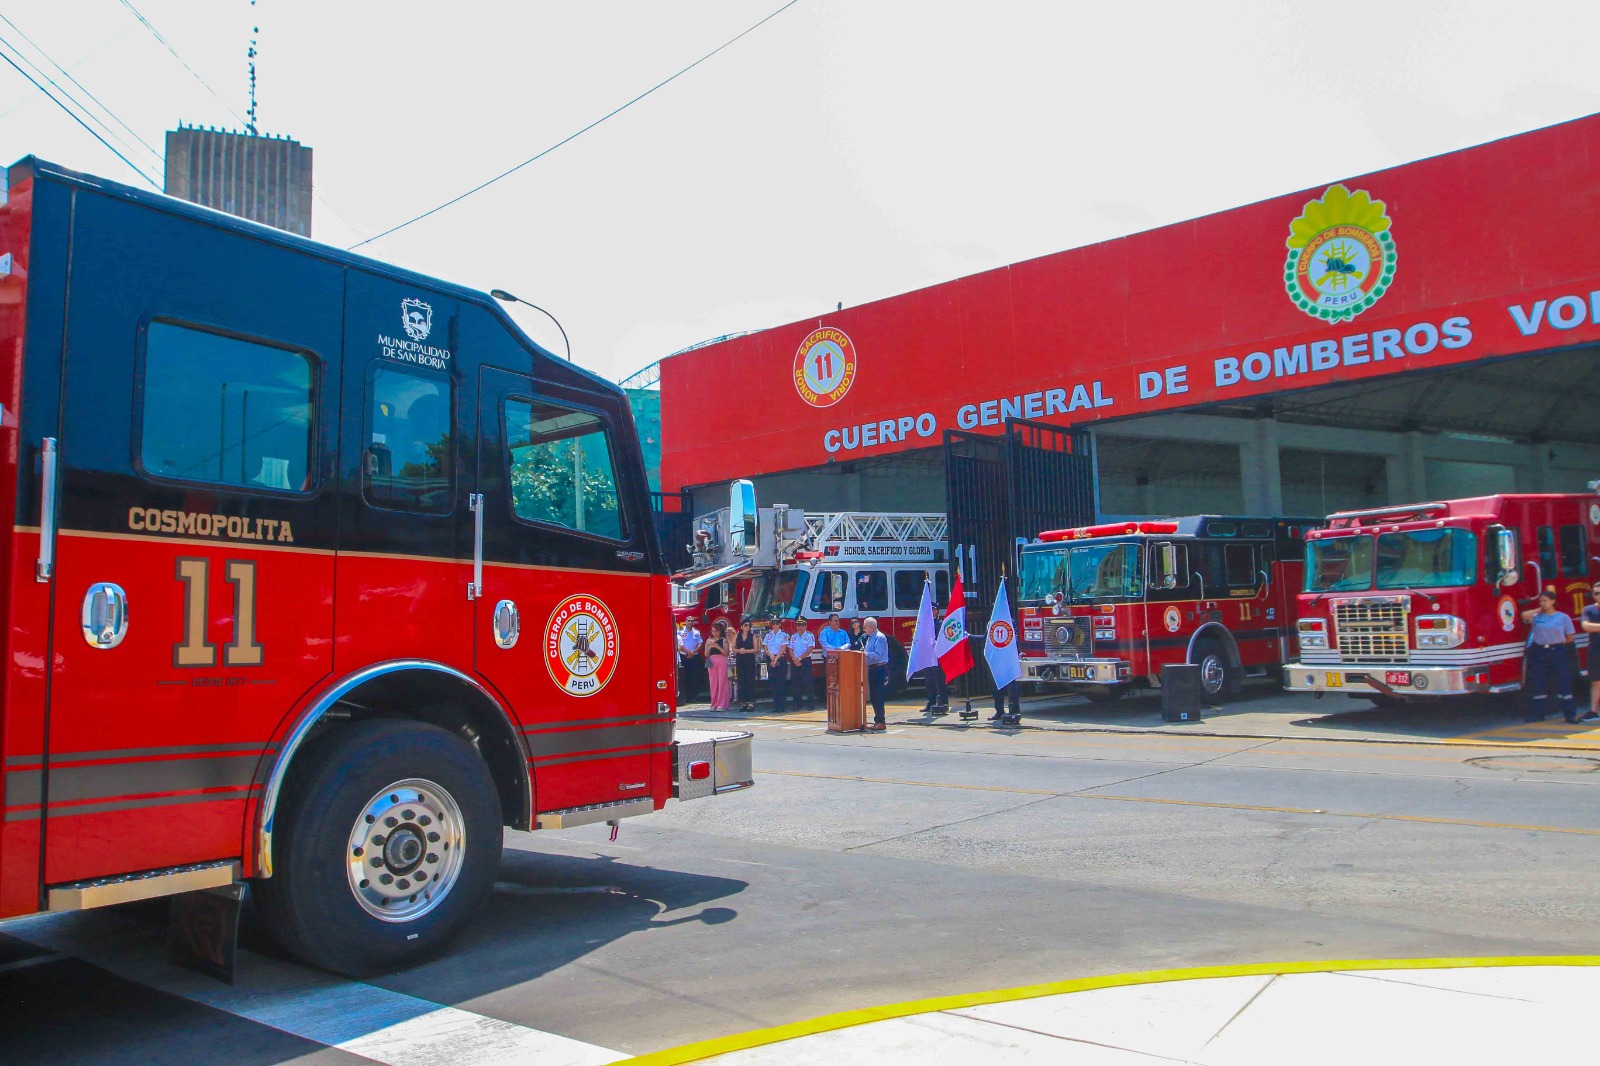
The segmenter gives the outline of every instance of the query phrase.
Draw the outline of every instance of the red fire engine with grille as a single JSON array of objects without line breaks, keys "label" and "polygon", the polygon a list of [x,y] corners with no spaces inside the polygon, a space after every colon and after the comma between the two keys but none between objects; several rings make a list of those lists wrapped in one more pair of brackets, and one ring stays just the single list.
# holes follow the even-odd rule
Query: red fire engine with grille
[{"label": "red fire engine with grille", "polygon": [[239,898],[249,884],[273,933],[300,958],[348,974],[392,970],[442,950],[493,886],[504,826],[533,830],[613,821],[751,783],[749,734],[676,731],[668,575],[650,525],[645,470],[621,390],[531,343],[488,296],[190,205],[28,159],[10,169],[0,224],[0,502],[14,517],[0,548],[4,696],[0,708],[0,918],[198,891]]},{"label": "red fire engine with grille", "polygon": [[[1299,598],[1299,659],[1284,668],[1285,687],[1293,691],[1346,693],[1380,702],[1478,694],[1511,693],[1521,689],[1528,628],[1521,617],[1543,587],[1558,593],[1558,609],[1580,616],[1600,567],[1594,557],[1600,526],[1600,496],[1581,494],[1516,494],[1443,501],[1333,514],[1327,528],[1308,535],[1304,592]],[[1580,632],[1575,641],[1586,657],[1589,636]]]},{"label": "red fire engine with grille", "polygon": [[1321,519],[1202,515],[1151,521],[1128,521],[1046,532],[1020,549],[1019,617],[1023,682],[1070,684],[1094,701],[1113,700],[1134,687],[1159,685],[1161,666],[1171,663],[1197,663],[1208,698],[1237,694],[1245,676],[1271,676],[1294,656],[1296,590],[1300,587],[1304,537]]}]

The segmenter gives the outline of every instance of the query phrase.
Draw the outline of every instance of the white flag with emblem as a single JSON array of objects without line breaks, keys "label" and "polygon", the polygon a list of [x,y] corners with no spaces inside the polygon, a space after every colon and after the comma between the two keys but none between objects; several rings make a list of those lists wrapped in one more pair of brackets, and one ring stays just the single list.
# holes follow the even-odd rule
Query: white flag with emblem
[{"label": "white flag with emblem", "polygon": [[997,688],[1001,688],[1019,679],[1021,672],[1014,621],[1009,605],[1005,581],[1002,577],[987,630],[984,655]]},{"label": "white flag with emblem", "polygon": [[931,578],[925,581],[914,631],[912,645],[908,655],[906,676],[908,681],[921,671],[938,665],[938,658],[935,649],[937,626],[934,615]]}]

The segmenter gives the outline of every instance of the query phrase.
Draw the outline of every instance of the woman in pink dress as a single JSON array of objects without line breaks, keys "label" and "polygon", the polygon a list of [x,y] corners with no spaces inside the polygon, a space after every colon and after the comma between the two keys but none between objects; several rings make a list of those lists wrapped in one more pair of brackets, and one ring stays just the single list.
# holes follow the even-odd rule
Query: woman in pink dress
[{"label": "woman in pink dress", "polygon": [[731,711],[732,689],[728,666],[729,645],[726,621],[719,619],[713,624],[712,635],[706,642],[702,652],[706,657],[710,694],[710,710],[715,711]]}]

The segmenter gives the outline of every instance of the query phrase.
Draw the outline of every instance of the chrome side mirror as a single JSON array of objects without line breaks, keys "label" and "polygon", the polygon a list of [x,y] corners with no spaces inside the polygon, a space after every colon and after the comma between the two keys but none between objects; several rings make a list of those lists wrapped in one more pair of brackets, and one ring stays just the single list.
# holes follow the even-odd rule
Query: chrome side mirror
[{"label": "chrome side mirror", "polygon": [[759,514],[754,486],[749,480],[739,479],[731,483],[730,491],[728,542],[731,551],[740,555],[750,554],[758,549],[760,539]]}]

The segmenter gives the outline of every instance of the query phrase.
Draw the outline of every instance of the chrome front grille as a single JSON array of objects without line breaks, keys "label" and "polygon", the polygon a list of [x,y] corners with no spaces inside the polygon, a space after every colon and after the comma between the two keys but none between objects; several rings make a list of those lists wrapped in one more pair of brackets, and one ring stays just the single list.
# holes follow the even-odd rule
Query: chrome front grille
[{"label": "chrome front grille", "polygon": [[1079,618],[1045,616],[1044,621],[1044,636],[1046,651],[1051,657],[1061,659],[1082,659],[1092,656],[1092,619],[1084,617]]},{"label": "chrome front grille", "polygon": [[1410,596],[1374,596],[1336,600],[1333,605],[1335,637],[1340,658],[1347,663],[1391,663],[1407,661],[1409,654],[1407,636],[1410,607]]}]

